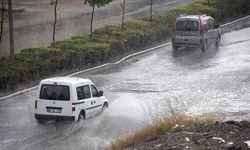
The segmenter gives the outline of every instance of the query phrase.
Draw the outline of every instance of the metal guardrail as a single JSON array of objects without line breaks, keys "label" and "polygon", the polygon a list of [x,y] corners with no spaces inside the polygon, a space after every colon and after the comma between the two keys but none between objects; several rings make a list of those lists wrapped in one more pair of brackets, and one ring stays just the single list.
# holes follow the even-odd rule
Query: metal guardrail
[{"label": "metal guardrail", "polygon": [[250,27],[250,15],[245,17],[244,17],[228,23],[221,25],[221,29],[222,33],[226,33],[234,30],[238,30],[246,27]]}]

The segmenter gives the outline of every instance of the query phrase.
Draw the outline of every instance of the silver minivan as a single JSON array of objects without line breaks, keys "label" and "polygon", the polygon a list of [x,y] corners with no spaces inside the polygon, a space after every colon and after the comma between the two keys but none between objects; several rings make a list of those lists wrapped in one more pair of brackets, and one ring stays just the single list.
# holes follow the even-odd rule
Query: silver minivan
[{"label": "silver minivan", "polygon": [[221,35],[220,25],[216,23],[216,22],[212,17],[205,15],[182,15],[178,17],[177,17],[175,22],[173,26],[172,42],[173,50],[175,51],[179,49],[177,48],[184,47],[199,47],[204,53],[207,49],[207,48],[213,44],[217,47],[219,47],[220,43]]}]

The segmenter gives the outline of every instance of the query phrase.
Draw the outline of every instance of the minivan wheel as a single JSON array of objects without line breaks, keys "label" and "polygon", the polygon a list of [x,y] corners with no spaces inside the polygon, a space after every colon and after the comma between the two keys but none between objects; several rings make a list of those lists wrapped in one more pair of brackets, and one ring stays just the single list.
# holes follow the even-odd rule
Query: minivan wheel
[{"label": "minivan wheel", "polygon": [[48,121],[44,118],[39,118],[41,117],[37,118],[36,119],[39,124],[44,124]]},{"label": "minivan wheel", "polygon": [[85,112],[83,111],[81,111],[78,118],[78,121],[86,119],[85,118]]},{"label": "minivan wheel", "polygon": [[207,50],[207,42],[206,39],[202,47],[202,52],[206,52]]},{"label": "minivan wheel", "polygon": [[172,43],[172,48],[175,52],[176,51],[178,50],[178,46],[176,44]]},{"label": "minivan wheel", "polygon": [[102,111],[104,111],[108,108],[108,104],[106,103],[104,103],[102,109]]},{"label": "minivan wheel", "polygon": [[221,38],[219,36],[216,41],[216,45],[215,43],[216,48],[219,48],[220,44],[220,42]]}]

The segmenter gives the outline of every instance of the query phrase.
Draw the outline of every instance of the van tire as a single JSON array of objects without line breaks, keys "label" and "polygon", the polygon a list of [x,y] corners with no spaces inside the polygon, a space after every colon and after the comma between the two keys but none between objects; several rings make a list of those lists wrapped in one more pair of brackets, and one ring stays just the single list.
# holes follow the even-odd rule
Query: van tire
[{"label": "van tire", "polygon": [[220,45],[221,37],[218,37],[215,44],[216,48],[219,48]]},{"label": "van tire", "polygon": [[206,52],[207,50],[207,40],[205,40],[201,49],[203,51],[201,52]]},{"label": "van tire", "polygon": [[108,103],[106,102],[103,104],[102,111],[105,111],[108,107]]},{"label": "van tire", "polygon": [[48,121],[44,118],[39,117],[37,118],[36,119],[39,124],[44,124]]},{"label": "van tire", "polygon": [[173,41],[172,46],[173,51],[177,51],[178,49],[178,47]]},{"label": "van tire", "polygon": [[79,114],[78,119],[78,121],[83,120],[85,120],[85,111],[82,110]]},{"label": "van tire", "polygon": [[178,47],[175,41],[175,39],[172,39],[172,47],[173,51],[177,51],[178,49]]}]

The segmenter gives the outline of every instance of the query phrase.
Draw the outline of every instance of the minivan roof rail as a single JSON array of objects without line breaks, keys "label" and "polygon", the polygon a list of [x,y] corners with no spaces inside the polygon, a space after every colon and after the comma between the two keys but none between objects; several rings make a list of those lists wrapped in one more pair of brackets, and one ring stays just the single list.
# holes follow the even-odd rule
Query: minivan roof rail
[{"label": "minivan roof rail", "polygon": [[[198,13],[199,18],[200,17],[204,17],[208,15],[203,13],[202,13]],[[188,15],[187,14],[180,14],[179,17],[183,17]]]},{"label": "minivan roof rail", "polygon": [[204,17],[202,16],[207,16],[207,14],[201,13],[199,13],[199,16]]}]

